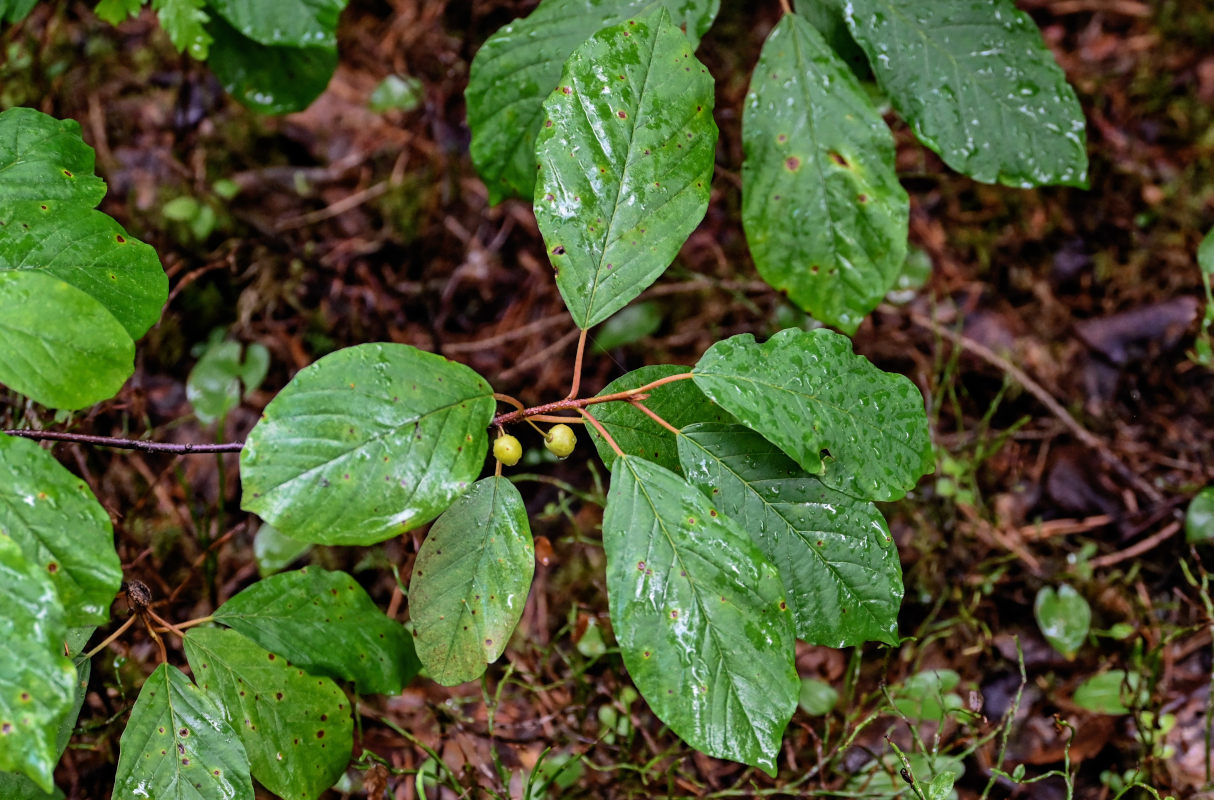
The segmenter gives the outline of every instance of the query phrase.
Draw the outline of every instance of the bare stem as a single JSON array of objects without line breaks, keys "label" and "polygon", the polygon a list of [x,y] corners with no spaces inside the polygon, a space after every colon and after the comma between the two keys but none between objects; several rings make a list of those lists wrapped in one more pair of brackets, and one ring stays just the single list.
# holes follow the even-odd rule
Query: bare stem
[{"label": "bare stem", "polygon": [[571,409],[579,411],[590,405],[613,401],[630,401],[635,397],[639,398],[658,386],[668,383],[692,378],[691,372],[674,375],[659,379],[637,388],[611,394],[586,398],[567,399],[502,414],[494,418],[491,424],[500,426],[512,423],[525,418],[530,418],[548,414],[550,412]]},{"label": "bare stem", "polygon": [[589,423],[593,425],[596,429],[604,438],[619,457],[625,454],[611,436],[597,419],[587,411],[579,407],[577,410]]},{"label": "bare stem", "polygon": [[39,441],[59,441],[147,452],[182,454],[196,454],[238,452],[244,447],[244,442],[229,442],[213,444],[184,443],[179,444],[98,436],[66,432],[19,429],[9,429],[2,432],[7,435]]},{"label": "bare stem", "polygon": [[633,398],[630,403],[639,410],[648,416],[658,424],[678,436],[681,432],[666,420],[643,404],[640,398]]},{"label": "bare stem", "polygon": [[105,648],[125,632],[138,618],[136,614],[132,613],[128,619],[118,628],[92,649],[85,654],[85,659],[90,659]]}]

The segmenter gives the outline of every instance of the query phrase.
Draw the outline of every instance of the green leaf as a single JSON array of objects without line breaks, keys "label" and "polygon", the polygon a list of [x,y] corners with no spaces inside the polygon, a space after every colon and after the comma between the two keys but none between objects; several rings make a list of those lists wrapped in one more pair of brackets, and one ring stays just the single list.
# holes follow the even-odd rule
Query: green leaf
[{"label": "green leaf", "polygon": [[764,279],[818,319],[851,334],[894,284],[905,260],[910,200],[896,177],[893,136],[861,85],[812,25],[796,15],[786,14],[768,36],[753,75],[743,117],[742,219],[756,267]]},{"label": "green leaf", "polygon": [[711,756],[745,762],[773,774],[783,732],[796,707],[799,683],[794,664],[794,635],[778,573],[738,525],[716,511],[697,490],[672,472],[632,455],[616,458],[603,523],[611,622],[629,673],[657,716],[687,743]]},{"label": "green leaf", "polygon": [[1208,275],[1214,275],[1214,227],[1205,236],[1199,245],[1196,258],[1201,270]]},{"label": "green leaf", "polygon": [[[158,16],[158,20],[178,52],[188,52],[191,57],[204,61],[208,55],[209,47],[213,40],[205,28],[210,16],[203,10],[207,5],[206,0],[153,0],[152,5]],[[266,7],[276,7],[282,3],[263,3]]]},{"label": "green leaf", "polygon": [[822,716],[830,713],[838,702],[838,692],[829,684],[813,678],[802,678],[800,684],[798,707],[807,714],[814,716]]},{"label": "green leaf", "polygon": [[646,301],[626,306],[607,319],[592,338],[592,347],[594,352],[605,353],[613,349],[635,343],[656,332],[663,322],[664,312],[658,302]]},{"label": "green leaf", "polygon": [[670,264],[707,209],[718,131],[712,116],[715,83],[705,67],[694,57],[690,43],[664,10],[599,31],[569,57],[558,87],[543,104],[545,119],[536,143],[538,169],[534,206],[537,222],[556,272],[556,283],[576,324],[584,330],[608,318],[652,284]]},{"label": "green leaf", "polygon": [[[893,752],[884,754],[879,760],[870,761],[859,768],[847,782],[845,789],[863,792],[854,796],[869,798],[907,798],[915,796],[913,791],[904,781],[899,773],[903,766],[902,762]],[[965,774],[965,766],[961,758],[943,753],[928,754],[914,752],[907,754],[911,774],[917,783],[929,787],[944,774],[955,780]]]},{"label": "green leaf", "polygon": [[499,476],[479,480],[468,493],[456,501],[432,526],[417,555],[409,587],[409,606],[418,656],[429,676],[442,685],[453,686],[479,677],[489,664],[500,658],[522,614],[534,572],[535,554],[526,511],[521,495],[511,482]]},{"label": "green leaf", "polygon": [[403,626],[385,616],[349,574],[308,567],[261,580],[225,602],[213,615],[215,621],[232,628],[307,671],[354,682],[359,693],[396,694],[420,669],[411,640]]},{"label": "green leaf", "polygon": [[336,49],[336,30],[339,16],[348,0],[276,0],[270,3],[263,0],[207,0],[208,4],[241,34],[260,44],[275,47],[320,47]]},{"label": "green leaf", "polygon": [[94,299],[122,325],[131,340],[139,338],[158,320],[168,292],[168,282],[157,255],[152,247],[132,237],[112,218],[96,210],[75,206],[66,201],[16,202],[0,214],[0,225],[8,234],[0,238],[0,273],[11,270],[43,274],[63,281]]},{"label": "green leaf", "polygon": [[56,745],[62,720],[71,712],[76,692],[77,672],[62,650],[66,628],[63,609],[53,583],[41,564],[27,559],[19,543],[0,529],[0,643],[0,732],[4,743],[0,750],[0,770],[25,774],[44,792],[53,792],[53,772],[61,751]]},{"label": "green leaf", "polygon": [[36,0],[0,0],[0,21],[18,22],[24,19],[32,10],[38,1]]},{"label": "green leaf", "polygon": [[1077,99],[1029,16],[1007,0],[976,3],[969,0],[850,0],[843,9],[850,31],[868,56],[876,77],[921,142],[939,154],[949,166],[980,181],[1025,187],[1054,183],[1086,187],[1087,160],[1083,114]]},{"label": "green leaf", "polygon": [[926,793],[927,800],[947,800],[954,795],[954,786],[957,776],[947,772],[943,772],[937,774],[931,781],[927,788]]},{"label": "green leaf", "polygon": [[268,367],[269,353],[262,344],[251,344],[243,355],[241,343],[219,339],[209,344],[187,378],[187,397],[199,420],[205,424],[213,424],[225,418],[228,412],[239,404],[243,394],[256,388],[264,378]]},{"label": "green leaf", "polygon": [[941,720],[947,713],[962,708],[961,696],[951,691],[960,683],[960,674],[948,669],[933,669],[919,672],[912,675],[901,685],[894,688],[892,692],[895,707],[902,714],[911,719],[918,720]]},{"label": "green leaf", "polygon": [[[483,44],[473,60],[466,96],[468,124],[472,134],[471,156],[489,191],[491,204],[514,194],[531,200],[536,179],[535,142],[544,120],[543,102],[558,84],[564,64],[574,50],[599,29],[619,24],[651,7],[655,0],[544,0],[531,15],[501,28]],[[693,48],[716,16],[720,0],[665,0],[661,3],[686,32]]]},{"label": "green leaf", "polygon": [[245,36],[217,15],[211,20],[208,31],[214,38],[207,61],[225,90],[246,107],[263,114],[283,114],[303,110],[325,90],[337,65],[337,50],[332,46],[306,47],[272,46],[261,44]]},{"label": "green leaf", "polygon": [[94,9],[95,16],[112,25],[118,25],[127,19],[137,16],[146,0],[100,0]]},{"label": "green leaf", "polygon": [[81,140],[80,125],[73,120],[60,120],[32,109],[19,107],[0,112],[0,209],[21,201],[39,201],[58,200],[92,208],[105,196],[106,183],[94,175],[94,150]]},{"label": "green leaf", "polygon": [[1185,527],[1186,541],[1192,543],[1206,542],[1214,539],[1214,487],[1206,487],[1197,494],[1189,504],[1185,518]]},{"label": "green leaf", "polygon": [[805,471],[819,476],[825,485],[858,498],[887,501],[901,498],[935,464],[923,401],[918,389],[906,377],[882,372],[863,357],[853,354],[849,338],[826,330],[785,329],[760,346],[749,333],[715,343],[701,358],[693,371],[697,385],[709,397],[793,458]]},{"label": "green leaf", "polygon": [[[590,409],[624,453],[639,456],[681,475],[675,434],[663,427],[628,402],[607,402]],[[706,397],[692,380],[681,380],[662,385],[652,390],[644,401],[645,406],[677,428],[699,422],[732,422],[734,417]],[[635,370],[611,382],[597,396],[603,396],[639,388],[659,379],[690,372],[688,367],[669,365],[652,365]],[[615,453],[592,425],[587,428],[601,459],[609,470],[614,466]]]},{"label": "green leaf", "polygon": [[299,372],[266,409],[248,437],[241,456],[242,508],[258,514],[291,538],[314,543],[366,545],[385,540],[432,520],[471,485],[481,471],[488,446],[486,432],[496,407],[490,386],[470,368],[402,344],[363,344],[332,353]]},{"label": "green leaf", "polygon": [[285,536],[271,525],[262,523],[254,537],[253,548],[258,565],[259,574],[262,578],[281,571],[311,550],[313,545],[295,540]]},{"label": "green leaf", "polygon": [[677,444],[686,478],[707,492],[716,507],[746,530],[768,559],[778,567],[793,615],[797,637],[812,644],[845,647],[873,640],[897,644],[897,614],[904,591],[898,554],[883,516],[871,502],[857,500],[823,485],[760,435],[740,425],[700,424],[684,428]]},{"label": "green leaf", "polygon": [[247,753],[252,775],[269,790],[285,800],[314,800],[337,781],[349,761],[352,749],[352,721],[345,694],[331,679],[313,677],[234,631],[210,628],[190,630],[185,638],[186,655],[199,686],[217,702],[228,724],[236,731]]},{"label": "green leaf", "polygon": [[177,668],[161,663],[144,684],[121,737],[113,800],[132,800],[150,798],[157,800],[255,800],[246,752],[237,733],[225,719],[219,707]]},{"label": "green leaf", "polygon": [[1042,633],[1051,646],[1069,660],[1073,659],[1078,649],[1085,641],[1090,628],[1091,612],[1088,602],[1069,585],[1064,583],[1056,590],[1050,586],[1042,587],[1036,595],[1034,606],[1034,614]]},{"label": "green leaf", "polygon": [[82,408],[113,396],[133,371],[134,343],[118,321],[93,298],[65,282],[49,275],[31,271],[0,271],[0,382],[49,407],[71,410]]},{"label": "green leaf", "polygon": [[15,437],[0,436],[0,530],[17,542],[26,558],[49,577],[65,609],[65,624],[71,626],[97,625],[109,620],[109,608],[122,582],[121,564],[114,547],[111,521],[86,484],[58,463],[55,458],[32,441]]},{"label": "green leaf", "polygon": [[391,110],[412,111],[421,106],[425,98],[424,84],[416,77],[391,74],[384,78],[373,91],[369,99],[369,109],[380,112]]},{"label": "green leaf", "polygon": [[1141,676],[1135,672],[1128,673],[1124,670],[1114,669],[1090,677],[1076,688],[1072,701],[1079,707],[1096,713],[1112,715],[1124,715],[1130,713],[1131,707],[1142,707],[1149,699],[1146,688],[1141,686]]}]

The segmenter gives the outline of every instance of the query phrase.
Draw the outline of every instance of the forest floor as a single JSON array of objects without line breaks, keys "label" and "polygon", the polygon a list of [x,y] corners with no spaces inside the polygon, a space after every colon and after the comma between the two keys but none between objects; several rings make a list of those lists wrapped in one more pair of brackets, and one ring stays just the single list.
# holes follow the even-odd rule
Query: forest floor
[{"label": "forest floor", "polygon": [[[1184,512],[1193,494],[1214,481],[1214,375],[1189,357],[1206,307],[1195,247],[1214,222],[1214,9],[1205,0],[1021,0],[1074,85],[1087,116],[1092,188],[1024,190],[978,184],[949,170],[893,117],[900,173],[911,196],[911,243],[932,265],[926,285],[891,298],[858,329],[855,348],[883,369],[908,375],[927,398],[940,469],[904,501],[884,507],[902,557],[906,589],[899,647],[798,648],[798,671],[834,686],[841,699],[825,716],[798,712],[787,733],[778,777],[694,753],[661,725],[635,695],[610,638],[599,531],[602,467],[588,459],[533,462],[525,489],[537,542],[537,576],[517,635],[483,682],[447,689],[420,679],[399,696],[367,698],[344,796],[362,796],[364,780],[404,799],[418,796],[414,773],[434,754],[443,795],[522,797],[529,771],[563,765],[553,796],[632,797],[826,796],[891,797],[905,789],[885,736],[912,754],[917,776],[955,768],[959,796],[1062,798],[1113,798],[1128,779],[1180,797],[1212,797],[1209,741],[1212,665],[1210,594],[1189,583],[1214,569],[1214,552],[1185,542]],[[80,3],[43,3],[24,24],[0,32],[0,108],[22,104],[79,121],[111,191],[101,207],[160,253],[172,290],[163,318],[139,346],[136,375],[115,400],[67,421],[71,430],[191,442],[243,440],[263,407],[296,371],[332,350],[367,341],[405,342],[465,363],[529,405],[566,396],[577,332],[556,290],[529,204],[512,199],[492,208],[469,159],[463,95],[472,56],[488,35],[534,3],[353,0],[340,25],[341,65],[327,92],[303,114],[260,118],[226,97],[204,66],[175,54],[150,13],[111,29]],[[761,337],[808,320],[754,274],[739,222],[740,112],[752,66],[780,7],[727,3],[697,53],[717,79],[720,139],[710,212],[666,275],[643,296],[643,309],[587,358],[584,382],[591,393],[626,371],[651,363],[692,364],[713,341],[744,331]],[[125,575],[149,585],[169,620],[202,616],[257,577],[256,521],[240,511],[235,457],[146,455],[59,444],[54,452],[90,485],[114,518]],[[158,652],[142,634],[128,633],[95,663],[84,714],[57,778],[75,799],[109,797],[124,716]],[[269,349],[270,374],[217,431],[194,418],[184,384],[211,332]],[[393,566],[407,579],[424,530],[369,548],[315,548],[305,559],[352,572],[384,608],[401,611]],[[1038,590],[1067,582],[1092,604],[1092,634],[1070,661],[1048,646],[1033,616]],[[1077,686],[1112,669],[1135,675],[1141,694],[1126,714],[1099,714],[1074,701]],[[424,99],[414,111],[370,112],[369,94],[391,73],[420,79]],[[202,236],[164,214],[167,202],[186,195],[214,207],[216,221]],[[3,428],[37,413],[10,394],[0,394]],[[999,765],[1045,779],[1021,786],[989,772]],[[213,542],[214,574],[201,573],[202,542]],[[230,201],[214,193],[221,178],[240,188]]]}]

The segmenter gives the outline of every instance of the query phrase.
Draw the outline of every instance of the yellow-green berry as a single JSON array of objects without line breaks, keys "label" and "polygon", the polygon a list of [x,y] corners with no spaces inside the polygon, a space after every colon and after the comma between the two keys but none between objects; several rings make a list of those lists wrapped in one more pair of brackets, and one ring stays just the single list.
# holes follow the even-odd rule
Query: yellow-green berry
[{"label": "yellow-green berry", "polygon": [[550,429],[545,438],[545,447],[556,456],[563,459],[571,454],[576,446],[576,436],[573,430],[566,424],[557,424]]},{"label": "yellow-green berry", "polygon": [[495,458],[503,464],[507,466],[513,466],[518,463],[522,455],[522,447],[518,439],[512,435],[506,434],[495,439],[493,447],[493,453]]}]

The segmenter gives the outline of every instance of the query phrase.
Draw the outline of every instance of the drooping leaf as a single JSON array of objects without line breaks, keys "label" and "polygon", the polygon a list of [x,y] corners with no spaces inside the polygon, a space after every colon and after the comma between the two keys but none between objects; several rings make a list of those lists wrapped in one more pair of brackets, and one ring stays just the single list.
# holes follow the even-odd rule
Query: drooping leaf
[{"label": "drooping leaf", "polygon": [[693,56],[691,45],[663,8],[598,32],[571,54],[557,88],[544,103],[544,122],[536,143],[538,167],[534,205],[537,222],[556,273],[556,283],[576,324],[584,330],[608,318],[655,281],[670,264],[707,209],[718,131],[713,119],[714,83],[706,68]]},{"label": "drooping leaf", "polygon": [[858,498],[887,501],[901,498],[934,464],[923,400],[917,388],[904,376],[882,372],[864,358],[853,353],[849,338],[824,329],[811,330],[785,329],[760,346],[749,333],[718,342],[703,354],[693,371],[697,385],[708,396],[794,459],[801,467],[828,486]]},{"label": "drooping leaf", "polygon": [[858,81],[811,24],[795,14],[786,14],[768,36],[753,75],[743,117],[742,219],[756,267],[765,280],[818,319],[851,334],[898,278],[906,253],[909,200],[895,173],[893,136]]},{"label": "drooping leaf", "polygon": [[745,762],[773,774],[783,732],[797,705],[799,682],[793,662],[794,634],[778,573],[738,525],[714,509],[699,491],[672,472],[632,455],[616,458],[603,523],[611,620],[628,672],[656,715],[688,744],[710,755]]},{"label": "drooping leaf", "polygon": [[97,625],[109,620],[109,608],[122,582],[121,564],[114,547],[112,523],[86,484],[58,463],[53,456],[31,440],[0,435],[0,531],[15,540],[26,558],[44,572],[54,585],[65,611],[65,624],[71,626]]},{"label": "drooping leaf", "polygon": [[95,161],[93,149],[83,142],[79,124],[72,119],[60,120],[30,108],[17,107],[0,112],[0,209],[22,201],[60,200],[92,209],[104,197],[106,190],[105,182],[93,174]]},{"label": "drooping leaf", "polygon": [[797,637],[812,644],[845,647],[873,640],[897,644],[897,616],[904,592],[899,557],[884,518],[871,502],[855,499],[826,486],[753,431],[741,425],[699,424],[684,428],[677,442],[683,469],[689,481],[705,490],[717,508],[748,532],[770,561],[778,568],[793,615]]},{"label": "drooping leaf", "polygon": [[271,525],[263,523],[255,534],[253,545],[254,555],[258,563],[259,573],[262,578],[281,571],[310,551],[313,545],[288,538]]},{"label": "drooping leaf", "polygon": [[[210,44],[213,40],[205,28],[210,16],[203,10],[207,5],[206,0],[153,0],[152,5],[158,16],[158,20],[179,52],[188,52],[192,58],[203,60],[207,58]],[[276,7],[282,3],[263,3],[266,7]]]},{"label": "drooping leaf", "polygon": [[1068,584],[1063,583],[1056,589],[1051,586],[1044,586],[1037,593],[1034,604],[1034,614],[1043,635],[1052,647],[1070,661],[1087,638],[1091,620],[1091,610],[1087,600]]},{"label": "drooping leaf", "polygon": [[[564,64],[572,52],[598,30],[621,23],[651,7],[655,0],[544,0],[531,15],[504,26],[486,41],[473,60],[466,96],[468,124],[472,133],[471,156],[487,186],[492,204],[514,194],[530,200],[535,184],[535,142],[544,119],[543,102],[556,87]],[[663,0],[664,5],[695,47],[716,16],[720,0]]]},{"label": "drooping leaf", "polygon": [[339,16],[348,0],[276,0],[270,3],[263,0],[206,0],[212,8],[245,37],[260,44],[275,47],[317,47],[336,48],[336,30]]},{"label": "drooping leaf", "polygon": [[838,692],[828,683],[812,678],[801,678],[798,706],[804,712],[812,716],[823,716],[829,713],[834,708],[838,701]]},{"label": "drooping leaf", "polygon": [[122,325],[92,297],[63,281],[40,272],[24,271],[0,271],[0,382],[44,405],[69,410],[82,408],[113,396],[133,371],[134,343]]},{"label": "drooping leaf", "polygon": [[[208,58],[208,64],[226,91],[246,107],[263,114],[284,114],[303,110],[326,89],[337,65],[337,52],[334,46],[317,46],[301,47],[264,45],[246,37],[216,14],[209,23],[207,30],[213,38]],[[269,7],[274,3],[258,3]]]},{"label": "drooping leaf", "polygon": [[354,682],[359,693],[397,694],[420,668],[411,639],[403,626],[383,614],[367,594],[347,573],[307,567],[261,580],[228,600],[212,614],[215,621],[239,631],[267,650],[287,658],[291,663],[312,673]]},{"label": "drooping leaf", "polygon": [[470,492],[456,501],[432,526],[418,553],[409,587],[409,605],[418,657],[431,678],[443,685],[452,686],[480,677],[487,665],[500,658],[521,616],[529,591],[534,570],[535,554],[526,511],[521,495],[511,482],[498,476],[477,481]]},{"label": "drooping leaf", "polygon": [[268,789],[284,800],[314,800],[340,777],[351,756],[353,723],[345,694],[331,679],[313,676],[264,649],[236,631],[211,628],[190,630],[185,639],[186,655],[199,686],[216,701],[229,725],[236,731],[247,753],[252,775]]},{"label": "drooping leaf", "polygon": [[[681,473],[675,434],[660,425],[628,402],[607,402],[590,409],[624,453],[642,457],[676,473]],[[662,385],[652,390],[642,403],[677,429],[698,422],[732,422],[734,417],[706,397],[691,380],[681,380]],[[597,396],[604,396],[638,388],[657,380],[691,371],[687,367],[668,365],[652,365],[635,370],[611,382]],[[609,470],[614,467],[615,453],[592,425],[587,429],[603,462]]]},{"label": "drooping leaf", "polygon": [[63,609],[54,586],[43,565],[26,558],[19,544],[0,527],[0,643],[0,752],[0,771],[19,773],[28,777],[44,792],[53,792],[53,772],[61,751],[56,745],[62,721],[71,711],[76,693],[77,671],[61,651],[66,630]]},{"label": "drooping leaf", "polygon": [[255,800],[248,758],[240,738],[213,700],[197,687],[177,668],[162,662],[144,683],[121,738],[113,800]]},{"label": "drooping leaf", "polygon": [[1025,187],[1047,184],[1088,185],[1084,118],[1077,99],[1029,16],[1007,0],[976,3],[971,0],[852,0],[844,5],[844,15],[855,39],[866,52],[876,77],[922,143],[939,153],[949,166],[980,181]]},{"label": "drooping leaf", "polygon": [[470,486],[481,470],[488,446],[486,432],[496,407],[490,386],[470,368],[406,345],[375,343],[355,346],[330,354],[299,372],[269,405],[249,435],[241,455],[242,507],[259,515],[292,539],[323,544],[372,544],[407,531],[433,519]]},{"label": "drooping leaf", "polygon": [[93,9],[97,17],[112,25],[117,25],[129,18],[136,17],[147,0],[100,0]]}]

